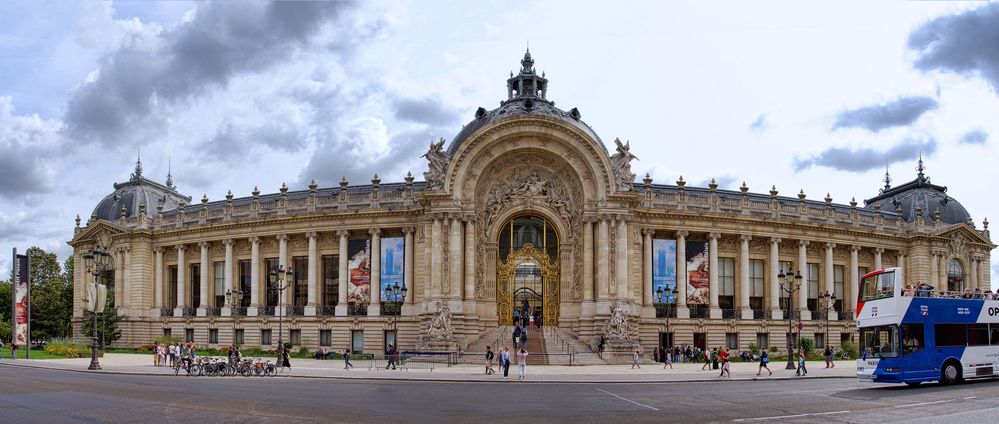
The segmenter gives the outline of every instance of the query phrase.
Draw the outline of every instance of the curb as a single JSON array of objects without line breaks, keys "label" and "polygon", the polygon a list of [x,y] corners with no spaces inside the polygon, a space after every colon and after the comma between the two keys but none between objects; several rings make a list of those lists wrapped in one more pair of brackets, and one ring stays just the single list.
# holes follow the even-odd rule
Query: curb
[{"label": "curb", "polygon": [[[463,378],[405,378],[370,376],[326,376],[304,375],[282,375],[267,378],[332,380],[363,381],[392,381],[409,382],[407,381],[446,383],[472,383],[501,384],[505,381],[517,381],[518,383],[541,384],[653,384],[719,383],[729,381],[745,382],[750,381],[775,381],[817,379],[856,379],[856,376],[770,377],[746,377],[723,379],[693,379],[671,380],[610,380],[606,381],[584,380],[483,380]],[[102,370],[98,371],[27,364],[0,363],[0,366],[28,368],[91,374],[99,373],[104,374],[167,377],[180,377],[170,374],[128,371],[112,371]],[[216,379],[211,377],[206,378]]]}]

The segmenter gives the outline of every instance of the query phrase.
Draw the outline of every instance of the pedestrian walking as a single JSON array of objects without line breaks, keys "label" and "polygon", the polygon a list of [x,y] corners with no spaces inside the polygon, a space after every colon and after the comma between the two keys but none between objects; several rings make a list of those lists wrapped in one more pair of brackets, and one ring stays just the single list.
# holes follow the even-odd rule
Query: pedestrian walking
[{"label": "pedestrian walking", "polygon": [[712,369],[717,370],[719,369],[719,353],[718,348],[713,348],[711,354]]},{"label": "pedestrian walking", "polygon": [[502,348],[501,357],[502,366],[503,370],[504,380],[507,380],[509,371],[510,363],[510,357],[509,348],[505,347]]},{"label": "pedestrian walking", "polygon": [[703,356],[704,364],[702,367],[702,371],[705,370],[709,370],[711,365],[711,353],[706,348],[703,352]]},{"label": "pedestrian walking", "polygon": [[518,361],[519,380],[524,380],[526,376],[526,362],[528,354],[525,347],[521,347],[521,350],[517,353]]},{"label": "pedestrian walking", "polygon": [[798,368],[796,372],[796,376],[803,376],[807,375],[806,362],[806,358],[805,354],[803,350],[799,349],[797,354],[798,360]]},{"label": "pedestrian walking", "polygon": [[726,377],[731,378],[730,367],[730,356],[729,347],[725,347],[719,354],[720,359],[721,363],[721,372],[720,377]]},{"label": "pedestrian walking", "polygon": [[639,360],[640,356],[640,352],[637,350],[633,353],[633,357],[631,369],[635,369],[637,366],[640,370]]},{"label": "pedestrian walking", "polygon": [[768,365],[769,361],[768,354],[765,348],[762,348],[760,354],[760,362],[758,371],[757,376],[760,376],[763,369],[766,369],[769,373],[769,375],[772,375],[772,370],[769,369]]},{"label": "pedestrian walking", "polygon": [[667,368],[668,367],[673,370],[673,360],[672,355],[670,351],[666,351],[664,357],[664,365],[663,369]]},{"label": "pedestrian walking", "polygon": [[18,348],[18,345],[12,341],[11,346],[11,359],[14,360],[16,359],[16,352]]},{"label": "pedestrian walking", "polygon": [[154,343],[152,350],[153,357],[154,367],[158,367],[159,365],[159,345],[158,343]]},{"label": "pedestrian walking", "polygon": [[521,349],[526,349],[528,336],[528,333],[525,328],[525,330],[521,332],[520,339],[521,345]]},{"label": "pedestrian walking", "polygon": [[832,346],[827,345],[824,351],[824,355],[826,364],[826,368],[835,368],[834,357],[834,351]]},{"label": "pedestrian walking", "polygon": [[281,366],[281,370],[284,371],[284,368],[287,368],[288,372],[291,373],[290,354],[289,349],[282,349],[281,356],[281,360],[282,364]]},{"label": "pedestrian walking", "polygon": [[348,345],[345,349],[344,354],[345,367],[343,368],[346,370],[352,369],[352,365],[350,361],[350,357],[352,353],[351,349]]},{"label": "pedestrian walking", "polygon": [[521,334],[522,334],[522,330],[520,327],[519,322],[515,327],[512,334],[513,342],[513,346],[515,350],[518,347]]},{"label": "pedestrian walking", "polygon": [[494,352],[492,351],[490,346],[487,346],[485,356],[486,361],[485,370],[485,375],[491,375],[495,373],[492,367],[494,355]]}]

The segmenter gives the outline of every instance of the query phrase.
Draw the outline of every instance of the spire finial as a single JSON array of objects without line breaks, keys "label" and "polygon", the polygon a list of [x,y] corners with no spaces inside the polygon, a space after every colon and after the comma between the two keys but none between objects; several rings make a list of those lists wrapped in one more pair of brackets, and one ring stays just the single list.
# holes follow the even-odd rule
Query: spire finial
[{"label": "spire finial", "polygon": [[925,179],[924,172],[925,168],[924,163],[922,159],[922,153],[920,149],[918,164],[917,165],[917,178],[921,181]]},{"label": "spire finial", "polygon": [[171,171],[172,173],[172,160],[169,156],[168,159],[168,173],[166,181],[166,186],[171,189],[176,189],[173,185],[173,181]]},{"label": "spire finial", "polygon": [[141,147],[137,151],[137,160],[134,172],[131,179],[132,181],[138,180],[142,178],[142,174],[141,153]]},{"label": "spire finial", "polygon": [[883,180],[885,184],[882,190],[880,191],[883,193],[889,191],[891,188],[890,183],[892,180],[890,177],[890,175],[888,167],[888,163],[886,161],[885,169],[884,180]]}]

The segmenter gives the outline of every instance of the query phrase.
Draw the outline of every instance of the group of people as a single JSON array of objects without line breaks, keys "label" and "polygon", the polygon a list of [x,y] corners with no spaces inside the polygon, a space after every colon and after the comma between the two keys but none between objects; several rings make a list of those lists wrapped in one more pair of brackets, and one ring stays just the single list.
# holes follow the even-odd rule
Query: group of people
[{"label": "group of people", "polygon": [[182,365],[188,366],[195,360],[197,346],[193,343],[180,344],[182,343],[162,344],[156,342],[153,347],[154,359],[154,366],[168,366],[172,368],[178,367]]},{"label": "group of people", "polygon": [[948,298],[954,298],[976,300],[999,300],[999,291],[994,293],[990,288],[983,292],[980,288],[965,288],[963,292],[945,291],[936,291],[932,285],[924,282],[919,282],[914,285],[912,283],[908,283],[903,287],[902,296],[911,297],[925,297]]},{"label": "group of people", "polygon": [[[663,369],[672,368],[673,362],[703,362],[702,371],[720,370],[719,377],[731,378],[731,364],[732,356],[728,347],[714,348],[710,350],[695,348],[688,346],[674,346],[674,349],[656,347],[653,351],[653,360],[664,363]],[[757,376],[761,375],[763,370],[767,371],[769,376],[773,373],[769,366],[769,355],[766,348],[761,348],[758,355],[743,351],[739,356],[745,361],[759,359],[759,366]],[[797,377],[807,375],[806,360],[806,353],[800,347],[794,354],[797,363],[796,372]],[[835,368],[835,350],[830,346],[826,346],[823,352],[826,363],[826,368]],[[641,368],[639,363],[640,351],[635,351],[633,355],[632,368]]]},{"label": "group of people", "polygon": [[[485,370],[485,375],[494,375],[497,371],[493,368],[494,362],[503,372],[503,379],[508,381],[509,369],[511,363],[511,359],[510,349],[505,346],[499,348],[498,353],[492,351],[491,346],[487,346],[485,356],[486,361]],[[518,380],[524,380],[526,377],[526,362],[528,354],[526,347],[522,345],[516,354],[518,367]]]}]

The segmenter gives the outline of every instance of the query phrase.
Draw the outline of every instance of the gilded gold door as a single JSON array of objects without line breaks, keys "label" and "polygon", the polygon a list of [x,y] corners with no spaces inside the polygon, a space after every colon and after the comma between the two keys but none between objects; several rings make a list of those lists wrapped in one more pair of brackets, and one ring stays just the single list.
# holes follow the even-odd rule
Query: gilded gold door
[{"label": "gilded gold door", "polygon": [[[521,308],[526,304],[533,310],[540,305],[544,325],[557,325],[559,313],[559,269],[557,260],[553,260],[544,251],[535,249],[533,244],[525,243],[521,248],[510,252],[506,261],[499,260],[497,266],[497,301],[498,321],[500,325],[511,325],[515,309]],[[540,301],[538,306],[535,300]]]}]

